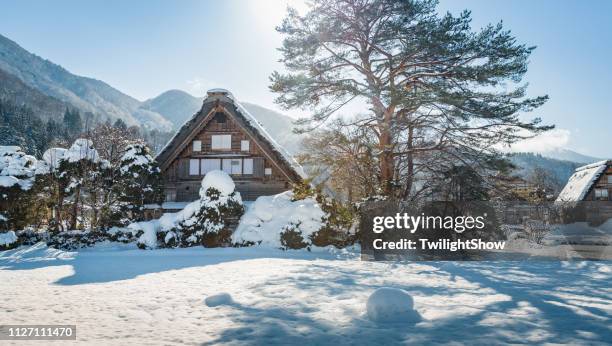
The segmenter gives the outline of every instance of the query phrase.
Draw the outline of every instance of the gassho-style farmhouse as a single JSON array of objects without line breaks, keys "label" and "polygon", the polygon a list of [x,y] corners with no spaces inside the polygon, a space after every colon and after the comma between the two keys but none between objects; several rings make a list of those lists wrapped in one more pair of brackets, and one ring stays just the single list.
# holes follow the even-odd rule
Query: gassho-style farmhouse
[{"label": "gassho-style farmhouse", "polygon": [[207,92],[207,97],[203,102],[202,108],[183,125],[157,156],[165,185],[165,203],[161,206],[165,211],[181,209],[186,203],[198,199],[198,191],[203,177],[212,170],[222,170],[231,176],[243,200],[251,201],[262,195],[273,195],[290,189],[292,184],[302,181],[305,177],[303,169],[287,151],[277,143],[256,119],[226,89],[212,89]]}]

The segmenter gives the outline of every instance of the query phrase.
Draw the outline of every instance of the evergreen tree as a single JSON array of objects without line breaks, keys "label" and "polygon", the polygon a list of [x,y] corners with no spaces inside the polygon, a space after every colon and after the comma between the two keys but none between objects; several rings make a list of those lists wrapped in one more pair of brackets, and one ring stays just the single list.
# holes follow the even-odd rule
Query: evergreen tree
[{"label": "evergreen tree", "polygon": [[170,247],[186,247],[202,245],[206,247],[217,247],[231,244],[232,223],[237,222],[244,213],[244,207],[239,193],[235,189],[235,185],[230,176],[222,171],[212,171],[207,174],[202,181],[202,185],[199,192],[201,198],[188,206],[183,210],[184,219],[178,222],[178,226],[166,232],[157,233],[159,245]]},{"label": "evergreen tree", "polygon": [[520,43],[500,24],[487,26],[476,32],[471,30],[469,10],[456,17],[449,13],[440,16],[436,12],[437,0],[313,0],[311,10],[302,16],[292,9],[278,30],[284,37],[281,60],[289,73],[273,72],[271,90],[279,94],[276,101],[285,108],[299,108],[311,110],[313,117],[300,121],[303,131],[312,130],[352,102],[367,103],[370,111],[355,121],[347,122],[343,126],[363,128],[366,141],[375,143],[372,153],[377,164],[376,176],[382,195],[411,200],[415,195],[415,180],[423,167],[436,167],[440,160],[451,156],[458,161],[469,161],[475,168],[486,169],[491,157],[499,156],[498,147],[549,130],[553,126],[541,126],[539,117],[529,121],[520,120],[521,113],[532,111],[546,102],[547,96],[526,98],[526,85],[519,85],[527,69],[529,57],[534,48]]},{"label": "evergreen tree", "polygon": [[63,124],[67,131],[68,136],[72,137],[76,137],[82,132],[83,128],[83,123],[79,112],[75,110],[66,109],[63,119]]},{"label": "evergreen tree", "polygon": [[121,210],[126,220],[133,221],[140,221],[144,219],[144,204],[159,203],[163,202],[163,186],[159,168],[156,161],[150,154],[150,150],[143,144],[132,144],[128,145],[118,165],[118,176],[114,188],[117,196],[122,205]]}]

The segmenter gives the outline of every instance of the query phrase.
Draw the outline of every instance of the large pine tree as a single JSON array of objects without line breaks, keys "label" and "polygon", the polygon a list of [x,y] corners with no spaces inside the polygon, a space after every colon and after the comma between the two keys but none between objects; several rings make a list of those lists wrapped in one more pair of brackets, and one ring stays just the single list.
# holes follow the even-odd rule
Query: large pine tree
[{"label": "large pine tree", "polygon": [[368,112],[344,125],[362,129],[375,145],[370,149],[377,162],[377,172],[372,173],[379,180],[380,194],[408,199],[415,194],[414,180],[416,176],[449,160],[475,167],[492,161],[488,156],[497,154],[498,147],[552,128],[540,125],[540,119],[521,121],[520,113],[529,112],[545,103],[547,96],[528,98],[525,85],[520,83],[527,69],[528,59],[534,48],[520,43],[501,24],[489,25],[478,31],[471,30],[469,10],[456,17],[450,14],[438,15],[435,0],[313,0],[311,10],[303,16],[291,9],[278,30],[284,37],[281,59],[288,73],[274,72],[271,77],[271,90],[279,94],[277,102],[286,108],[302,108],[312,112],[312,117],[300,121],[305,131],[315,128],[351,103],[367,104]]}]

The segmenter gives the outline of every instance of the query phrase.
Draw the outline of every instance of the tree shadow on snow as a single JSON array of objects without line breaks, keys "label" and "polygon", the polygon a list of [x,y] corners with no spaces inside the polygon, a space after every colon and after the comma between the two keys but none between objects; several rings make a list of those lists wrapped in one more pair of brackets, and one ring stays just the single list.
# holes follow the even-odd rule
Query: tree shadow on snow
[{"label": "tree shadow on snow", "polygon": [[[272,344],[413,344],[428,345],[446,343],[485,345],[515,343],[529,343],[606,344],[612,336],[609,310],[577,304],[554,294],[564,292],[610,302],[609,275],[598,279],[591,276],[592,271],[584,271],[553,262],[524,263],[516,262],[447,264],[430,262],[434,269],[417,272],[435,276],[445,276],[454,280],[461,278],[478,288],[462,286],[427,286],[427,282],[402,285],[395,282],[365,283],[368,276],[377,273],[358,271],[314,263],[304,270],[296,271],[295,276],[275,277],[246,288],[272,300],[274,305],[268,308],[251,307],[236,303],[229,307],[228,315],[237,326],[224,329],[217,338],[204,345],[225,344],[267,345]],[[446,317],[415,323],[374,323],[365,316],[365,299],[356,306],[347,307],[341,301],[357,292],[371,292],[382,285],[405,289],[418,300],[418,296],[437,295],[451,297],[466,294],[487,296],[497,294],[509,296],[510,300],[496,301],[468,314],[450,314]],[[295,288],[308,293],[304,301],[286,303],[282,290],[265,293],[269,287]],[[329,308],[344,311],[324,311],[326,304],[307,302],[322,296],[332,303]],[[333,316],[343,317],[349,320],[335,322]],[[462,304],[460,297],[448,309],[452,311],[454,304]],[[307,275],[317,273],[325,275]]]},{"label": "tree shadow on snow", "polygon": [[249,248],[200,248],[146,250],[130,249],[102,251],[98,249],[86,249],[74,252],[67,252],[50,248],[40,244],[0,252],[0,270],[26,270],[57,266],[70,265],[75,273],[57,280],[54,284],[65,285],[75,285],[93,283],[102,283],[135,278],[140,275],[194,267],[200,267],[235,261],[266,258],[286,258],[310,260],[316,259],[318,255],[314,253],[302,252],[288,252],[277,250]]}]

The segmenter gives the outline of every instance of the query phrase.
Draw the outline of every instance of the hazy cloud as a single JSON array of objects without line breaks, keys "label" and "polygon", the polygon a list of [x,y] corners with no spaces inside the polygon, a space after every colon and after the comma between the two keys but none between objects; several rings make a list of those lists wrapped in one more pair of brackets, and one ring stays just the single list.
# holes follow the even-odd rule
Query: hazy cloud
[{"label": "hazy cloud", "polygon": [[553,129],[553,130],[543,133],[535,137],[523,140],[516,143],[511,146],[510,151],[515,152],[546,152],[567,147],[571,134],[570,130],[564,129]]}]

